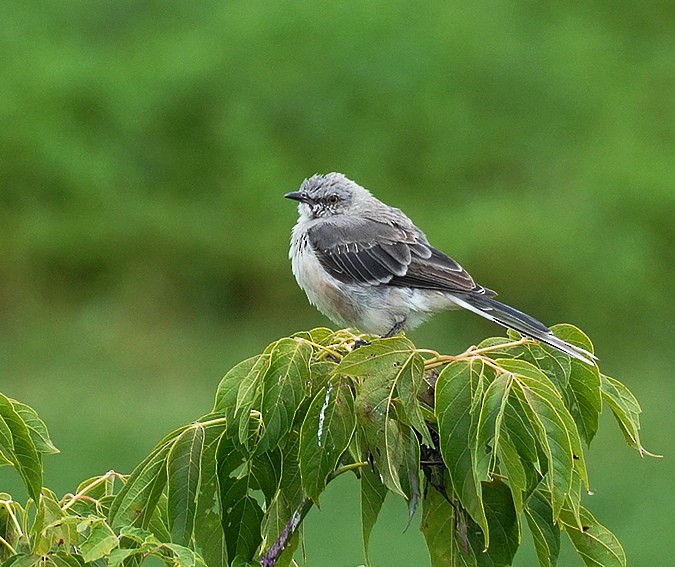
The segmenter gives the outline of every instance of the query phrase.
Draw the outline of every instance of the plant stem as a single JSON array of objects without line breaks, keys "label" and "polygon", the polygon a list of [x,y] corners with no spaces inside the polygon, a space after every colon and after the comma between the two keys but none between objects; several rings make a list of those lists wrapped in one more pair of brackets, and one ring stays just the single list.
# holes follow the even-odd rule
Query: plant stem
[{"label": "plant stem", "polygon": [[85,497],[87,493],[96,487],[106,482],[111,478],[119,478],[121,475],[112,470],[102,476],[96,479],[86,486],[80,491],[76,495],[71,495],[71,499],[61,508],[65,512],[77,502]]},{"label": "plant stem", "polygon": [[428,370],[447,364],[454,361],[478,356],[486,360],[490,360],[483,356],[483,355],[492,351],[534,343],[531,339],[525,337],[515,341],[486,347],[479,349],[475,347],[471,347],[464,352],[458,355],[442,355],[435,351],[427,349],[418,349],[417,352],[430,354],[433,356],[425,361],[425,369]]},{"label": "plant stem", "polygon": [[209,420],[201,422],[196,422],[200,425],[204,427],[207,427],[215,425],[224,424],[226,423],[226,418],[222,417],[220,418],[216,418]]},{"label": "plant stem", "polygon": [[277,561],[293,536],[304,518],[311,508],[313,504],[312,500],[307,497],[303,497],[301,503],[295,510],[277,538],[274,543],[260,560],[262,567],[274,567]]},{"label": "plant stem", "polygon": [[11,557],[17,555],[17,551],[14,549],[12,545],[7,542],[1,535],[0,538],[0,545],[4,546],[9,552]]},{"label": "plant stem", "polygon": [[362,468],[370,466],[370,463],[366,461],[357,462],[348,464],[338,468],[329,474],[327,479],[327,483],[331,481],[341,475],[347,472],[353,471]]}]

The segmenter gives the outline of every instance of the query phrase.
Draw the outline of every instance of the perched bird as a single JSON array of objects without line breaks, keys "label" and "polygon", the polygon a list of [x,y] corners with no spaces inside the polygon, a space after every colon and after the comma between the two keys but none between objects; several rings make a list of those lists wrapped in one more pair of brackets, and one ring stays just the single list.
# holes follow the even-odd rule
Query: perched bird
[{"label": "perched bird", "polygon": [[287,193],[285,197],[299,202],[299,219],[293,230],[289,255],[294,276],[312,304],[339,325],[357,328],[363,332],[389,337],[402,330],[415,327],[436,312],[456,308],[464,308],[508,328],[553,347],[574,358],[590,364],[595,357],[591,353],[554,336],[548,327],[532,317],[494,299],[496,293],[478,284],[456,261],[432,246],[425,236],[401,210],[389,206],[377,199],[366,189],[339,173],[329,173],[324,175],[315,175],[303,181],[298,191]]}]

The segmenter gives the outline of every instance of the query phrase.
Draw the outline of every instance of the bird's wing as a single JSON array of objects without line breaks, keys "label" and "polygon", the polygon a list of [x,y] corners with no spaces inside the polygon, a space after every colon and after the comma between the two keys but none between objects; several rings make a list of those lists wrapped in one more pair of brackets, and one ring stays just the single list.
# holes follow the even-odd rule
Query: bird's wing
[{"label": "bird's wing", "polygon": [[495,294],[476,284],[472,278],[456,261],[429,245],[423,234],[413,227],[394,223],[384,223],[365,218],[345,220],[334,218],[317,223],[308,230],[308,239],[322,266],[331,275],[344,283],[372,285],[387,285],[453,292]]}]

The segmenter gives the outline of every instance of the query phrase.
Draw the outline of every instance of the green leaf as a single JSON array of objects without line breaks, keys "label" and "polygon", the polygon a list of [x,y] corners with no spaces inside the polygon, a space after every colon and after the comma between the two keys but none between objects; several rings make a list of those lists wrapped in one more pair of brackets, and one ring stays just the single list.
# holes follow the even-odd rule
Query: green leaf
[{"label": "green leaf", "polygon": [[302,338],[316,344],[323,345],[329,344],[333,341],[336,334],[333,330],[323,327],[319,327],[311,330],[298,332],[292,335],[292,338]]},{"label": "green leaf", "polygon": [[377,339],[373,340],[371,344],[363,346],[348,353],[338,365],[334,372],[352,376],[376,375],[377,376],[388,375],[398,370],[410,356],[411,352],[414,351],[414,345],[405,337],[397,336],[397,337]]},{"label": "green leaf", "polygon": [[624,551],[614,534],[598,522],[589,511],[582,507],[580,513],[582,527],[577,526],[574,515],[570,510],[564,509],[560,515],[560,520],[573,545],[585,563],[589,567],[626,567],[626,559]]},{"label": "green leaf", "polygon": [[[297,514],[304,502],[298,457],[300,442],[299,434],[292,430],[282,456],[282,472],[279,487],[273,499],[266,512],[262,527],[263,537],[262,550],[266,551],[272,546],[293,516]],[[278,559],[275,567],[286,567],[291,563],[293,555],[299,544],[301,526]]]},{"label": "green leaf", "polygon": [[164,543],[159,550],[161,556],[170,558],[171,564],[177,567],[189,567],[204,566],[206,565],[198,555],[192,550],[181,545]]},{"label": "green leaf", "polygon": [[196,510],[201,477],[201,461],[204,444],[204,427],[199,423],[195,423],[181,434],[173,445],[169,453],[167,462],[168,480],[168,519],[172,542],[184,546],[188,546],[193,536]]},{"label": "green leaf", "polygon": [[494,466],[496,462],[496,452],[499,446],[502,420],[508,399],[511,385],[511,374],[503,373],[493,380],[485,392],[482,405],[480,410],[474,454],[475,472],[478,481],[491,480]]},{"label": "green leaf", "polygon": [[484,366],[481,360],[472,358],[468,360],[458,360],[445,367],[438,377],[436,384],[435,411],[438,423],[441,453],[447,466],[453,489],[462,505],[483,530],[486,548],[489,544],[489,532],[483,504],[481,485],[476,476],[476,471],[473,465],[472,448],[475,442],[475,431],[478,419],[470,410],[473,404],[477,409],[481,404],[474,401],[474,397],[482,393],[484,374]]},{"label": "green leaf", "polygon": [[[308,406],[311,401],[319,390],[323,388],[334,374],[337,367],[337,363],[332,361],[322,360],[311,363],[310,368],[310,377],[305,386],[305,400],[302,402]],[[306,413],[301,410],[305,407],[302,405],[296,413],[296,419]]]},{"label": "green leaf", "polygon": [[360,460],[367,456],[378,469],[386,486],[395,493],[405,497],[399,478],[399,470],[404,458],[402,446],[398,443],[399,437],[399,429],[397,421],[389,417],[391,410],[391,397],[393,390],[390,376],[384,375],[373,375],[364,380],[357,388],[357,395],[354,404],[358,427],[356,444],[364,454],[359,456]]},{"label": "green leaf", "polygon": [[[570,361],[573,360],[569,356],[556,349],[542,343],[536,342],[503,349],[500,351],[492,351],[489,355],[493,358],[507,357],[508,358],[517,358],[530,363],[542,371],[554,384],[562,394],[568,386],[571,369]],[[507,334],[510,340],[518,340],[522,338],[522,335],[512,330],[508,330]]]},{"label": "green leaf", "polygon": [[216,456],[219,443],[225,429],[224,425],[206,427],[200,467],[201,471],[201,481],[198,494],[194,530],[196,547],[209,567],[228,567],[228,559],[224,533],[220,519],[221,510]]},{"label": "green leaf", "polygon": [[79,555],[74,555],[63,553],[56,553],[48,556],[47,562],[40,566],[43,567],[51,566],[55,567],[80,567],[84,566],[84,559]]},{"label": "green leaf", "polygon": [[77,530],[81,519],[76,516],[68,516],[57,501],[56,496],[44,489],[34,524],[31,531],[39,536],[34,540],[33,552],[39,554],[48,554],[59,542],[66,548],[79,543],[80,536]]},{"label": "green leaf", "polygon": [[[271,355],[267,352],[259,356],[248,374],[242,377],[239,384],[233,418],[233,426],[238,420],[239,426],[238,434],[240,443],[248,448],[252,439],[257,444],[262,434],[263,423],[259,416],[251,416],[251,412],[262,391],[263,379],[269,368],[271,363]],[[254,435],[250,435],[253,430]]]},{"label": "green leaf", "polygon": [[312,401],[300,430],[300,444],[299,463],[303,489],[316,504],[325,487],[327,477],[336,467],[340,457],[347,448],[356,426],[356,419],[351,389],[340,383],[339,378],[330,382],[325,389],[321,390]]},{"label": "green leaf", "polygon": [[272,501],[276,493],[280,481],[282,465],[282,452],[278,447],[274,450],[252,457],[249,463],[249,473],[251,476],[251,487],[262,492],[268,505]]},{"label": "green leaf", "polygon": [[603,398],[610,408],[628,444],[638,450],[641,456],[648,455],[655,456],[645,450],[641,443],[639,434],[640,426],[640,422],[639,415],[642,410],[637,400],[627,387],[617,380],[601,374],[601,392]]},{"label": "green leaf", "polygon": [[536,489],[532,494],[528,500],[525,509],[525,514],[533,539],[540,567],[556,567],[560,548],[560,528],[553,522],[553,514],[549,499]]},{"label": "green leaf", "polygon": [[263,391],[261,405],[261,413],[267,439],[270,448],[274,448],[291,427],[296,410],[304,398],[305,387],[309,380],[309,363],[312,353],[312,346],[304,340],[287,338],[279,340],[271,351],[270,365],[263,378]]},{"label": "green leaf", "polygon": [[512,440],[508,431],[504,431],[501,436],[497,451],[500,473],[506,477],[507,483],[511,490],[512,497],[517,514],[520,514],[523,510],[523,494],[527,489],[528,485],[527,474],[525,468],[525,464],[521,461],[516,447]]},{"label": "green leaf", "polygon": [[159,446],[136,467],[112,503],[108,516],[112,529],[118,529],[124,526],[147,526],[154,512],[157,503],[167,482],[167,472],[166,463],[168,455],[176,439]]},{"label": "green leaf", "polygon": [[512,395],[509,399],[505,409],[503,423],[505,424],[509,437],[513,443],[522,462],[535,464],[538,467],[540,445],[528,419],[524,408],[518,396]]},{"label": "green leaf", "polygon": [[551,326],[551,330],[555,336],[575,346],[582,348],[592,354],[594,354],[594,347],[589,337],[585,333],[575,326],[570,324],[562,323]]},{"label": "green leaf", "polygon": [[42,567],[42,556],[36,555],[21,555],[19,556],[15,556],[9,559],[7,562],[3,563],[2,567]]},{"label": "green leaf", "polygon": [[421,494],[420,471],[420,445],[417,436],[411,427],[401,424],[400,426],[402,437],[404,458],[401,467],[401,472],[402,486],[408,501],[408,525],[409,525],[418,507]]},{"label": "green leaf", "polygon": [[511,496],[510,488],[498,479],[492,482],[483,484],[483,499],[489,527],[490,539],[489,547],[484,551],[482,545],[484,540],[476,535],[476,530],[469,530],[469,534],[479,566],[484,565],[499,567],[506,567],[511,565],[520,541],[520,529],[518,520]]},{"label": "green leaf", "polygon": [[89,563],[105,557],[109,555],[111,551],[119,546],[119,540],[115,534],[103,519],[93,521],[88,528],[88,534],[85,540],[80,544],[79,549],[82,556],[85,562]]},{"label": "green leaf", "polygon": [[465,539],[460,543],[467,535],[460,533],[455,515],[455,509],[441,493],[432,487],[428,487],[422,504],[422,519],[420,529],[424,536],[430,557],[431,567],[476,567],[476,557]]},{"label": "green leaf", "polygon": [[[42,484],[42,461],[30,434],[29,427],[8,398],[0,393],[0,415],[10,432],[13,446],[11,453],[3,455],[13,463],[22,479],[30,497],[35,503],[39,501]],[[7,450],[6,440],[2,443]],[[2,427],[4,431],[3,438],[6,434],[6,429]]]},{"label": "green leaf", "polygon": [[588,446],[596,433],[599,422],[599,416],[602,410],[601,385],[599,372],[597,366],[591,366],[575,359],[571,359],[571,372],[567,392],[571,402],[569,409],[571,414],[575,421],[580,434]]},{"label": "green leaf", "polygon": [[16,549],[23,534],[21,529],[20,522],[14,521],[23,517],[23,511],[19,504],[10,499],[8,495],[2,494],[0,497],[0,536],[7,543],[0,543],[0,563],[8,559],[11,553],[6,544],[8,544]]},{"label": "green leaf", "polygon": [[15,410],[24,421],[28,427],[31,438],[38,452],[45,454],[55,454],[60,452],[53,444],[50,438],[46,425],[38,416],[36,411],[29,406],[15,400],[9,399]]},{"label": "green leaf", "polygon": [[225,535],[228,557],[233,558],[238,555],[249,560],[253,558],[261,540],[261,523],[263,519],[263,512],[256,500],[248,494],[248,479],[245,477],[234,481],[226,479],[221,485],[221,498],[222,508],[221,519]]},{"label": "green leaf", "polygon": [[256,355],[239,363],[226,373],[219,384],[216,393],[216,397],[212,413],[225,413],[229,424],[233,422],[239,388],[242,382],[250,375],[252,371],[258,372],[260,370],[256,366],[260,360],[260,355]]},{"label": "green leaf", "polygon": [[365,560],[367,565],[370,566],[369,556],[368,555],[370,536],[377,519],[385,500],[388,490],[382,483],[378,475],[369,468],[364,468],[361,472],[361,506],[362,534]]},{"label": "green leaf", "polygon": [[398,371],[394,379],[396,386],[397,392],[401,401],[405,415],[411,426],[420,434],[423,443],[430,447],[433,447],[433,442],[431,438],[430,433],[423,416],[419,399],[420,394],[429,388],[429,385],[424,378],[424,358],[418,353],[412,352],[407,358]]},{"label": "green leaf", "polygon": [[497,364],[514,374],[514,385],[537,435],[546,455],[548,462],[547,484],[551,493],[554,518],[558,517],[567,496],[572,488],[573,467],[582,467],[585,475],[585,468],[581,444],[575,424],[555,387],[546,376],[527,362],[507,359],[498,359]]},{"label": "green leaf", "polygon": [[124,563],[127,560],[133,556],[138,555],[145,555],[146,550],[141,548],[127,549],[118,549],[113,550],[110,554],[107,559],[107,567],[121,567]]}]

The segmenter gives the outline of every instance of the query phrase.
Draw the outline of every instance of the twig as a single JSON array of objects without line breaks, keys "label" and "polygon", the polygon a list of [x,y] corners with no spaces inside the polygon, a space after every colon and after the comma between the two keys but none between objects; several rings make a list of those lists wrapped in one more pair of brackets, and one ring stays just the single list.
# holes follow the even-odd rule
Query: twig
[{"label": "twig", "polygon": [[417,349],[418,353],[432,354],[431,358],[425,360],[425,369],[429,370],[459,360],[475,357],[480,357],[490,366],[495,367],[495,365],[487,362],[492,359],[482,356],[486,353],[507,348],[518,346],[525,344],[531,344],[533,341],[527,338],[523,338],[516,341],[485,347],[479,349],[473,345],[464,352],[458,355],[443,355],[435,351],[428,349]]},{"label": "twig", "polygon": [[121,478],[121,475],[112,470],[104,475],[96,479],[86,486],[80,491],[77,494],[71,495],[71,499],[61,508],[65,512],[76,503],[81,500],[87,499],[96,502],[96,500],[87,496],[87,493],[101,484],[105,483],[111,478]]},{"label": "twig", "polygon": [[17,551],[14,549],[12,545],[7,542],[8,541],[1,536],[0,537],[0,544],[6,547],[9,552],[10,556],[18,555]]},{"label": "twig", "polygon": [[312,500],[304,496],[301,502],[289,519],[274,543],[260,560],[262,567],[274,567],[277,561],[281,555],[298,528],[300,524],[311,508],[313,504]]}]

